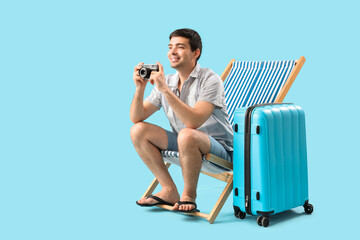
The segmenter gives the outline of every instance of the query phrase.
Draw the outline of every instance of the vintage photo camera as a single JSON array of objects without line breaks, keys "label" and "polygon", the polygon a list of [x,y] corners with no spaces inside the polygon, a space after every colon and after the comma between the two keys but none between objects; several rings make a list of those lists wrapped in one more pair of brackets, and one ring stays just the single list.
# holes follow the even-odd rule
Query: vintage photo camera
[{"label": "vintage photo camera", "polygon": [[142,65],[140,71],[139,69],[139,74],[142,78],[147,79],[149,79],[152,71],[159,71],[159,66],[157,64],[147,65],[143,64],[145,65]]}]

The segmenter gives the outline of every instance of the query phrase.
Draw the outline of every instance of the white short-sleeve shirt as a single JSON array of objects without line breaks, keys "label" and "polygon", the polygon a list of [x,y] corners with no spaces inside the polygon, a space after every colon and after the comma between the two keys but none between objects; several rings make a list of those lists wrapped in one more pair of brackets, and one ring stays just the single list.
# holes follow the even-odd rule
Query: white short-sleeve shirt
[{"label": "white short-sleeve shirt", "polygon": [[[191,73],[189,77],[184,83],[182,87],[180,97],[178,89],[179,76],[177,71],[175,74],[165,76],[166,82],[170,89],[185,103],[192,108],[197,101],[207,101],[216,106],[212,114],[197,130],[204,132],[215,139],[221,144],[222,144],[227,151],[233,151],[233,133],[227,112],[223,82],[218,75],[208,68],[203,68],[197,63],[194,69]],[[172,110],[166,99],[160,91],[155,86],[149,96],[145,100],[156,106],[160,109],[162,107],[170,123],[172,130],[177,133],[182,129],[186,127]]]}]

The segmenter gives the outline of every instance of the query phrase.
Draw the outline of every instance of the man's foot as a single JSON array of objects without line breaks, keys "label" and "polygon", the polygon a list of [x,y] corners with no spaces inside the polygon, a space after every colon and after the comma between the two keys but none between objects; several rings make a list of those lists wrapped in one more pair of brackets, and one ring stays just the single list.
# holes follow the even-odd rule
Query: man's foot
[{"label": "man's foot", "polygon": [[161,204],[169,205],[173,206],[179,199],[180,197],[177,191],[169,190],[161,190],[161,191],[157,193],[146,198],[143,198],[135,202],[139,205],[142,206],[153,206]]},{"label": "man's foot", "polygon": [[195,198],[193,198],[189,196],[183,195],[180,200],[180,201],[175,204],[172,210],[174,211],[187,212],[194,212],[198,211],[197,208],[197,206],[195,202]]}]

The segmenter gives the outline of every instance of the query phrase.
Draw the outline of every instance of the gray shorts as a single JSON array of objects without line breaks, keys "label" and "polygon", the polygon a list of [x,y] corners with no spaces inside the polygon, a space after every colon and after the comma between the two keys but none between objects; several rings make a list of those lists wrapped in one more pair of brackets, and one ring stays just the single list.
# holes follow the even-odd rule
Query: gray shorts
[{"label": "gray shorts", "polygon": [[[210,140],[210,149],[209,153],[213,154],[214,155],[230,162],[232,162],[232,152],[230,151],[226,151],[226,149],[216,140],[213,137],[209,136],[208,136]],[[178,147],[177,138],[178,134],[176,133],[165,130],[167,134],[168,140],[168,145],[167,150],[174,151],[178,151]]]}]

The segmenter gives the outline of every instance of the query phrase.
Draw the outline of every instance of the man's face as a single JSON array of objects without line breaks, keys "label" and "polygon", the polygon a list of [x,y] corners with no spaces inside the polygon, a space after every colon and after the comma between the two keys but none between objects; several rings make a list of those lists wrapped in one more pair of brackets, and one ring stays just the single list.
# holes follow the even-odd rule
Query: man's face
[{"label": "man's face", "polygon": [[168,56],[172,68],[179,69],[186,67],[191,66],[196,62],[196,51],[192,52],[191,49],[190,42],[189,44],[189,39],[182,37],[172,37],[168,46],[169,46]]}]

